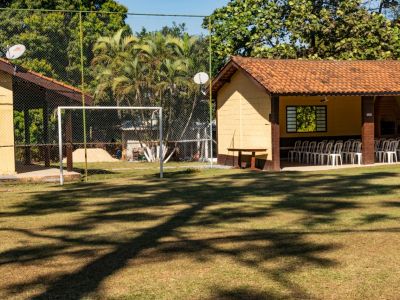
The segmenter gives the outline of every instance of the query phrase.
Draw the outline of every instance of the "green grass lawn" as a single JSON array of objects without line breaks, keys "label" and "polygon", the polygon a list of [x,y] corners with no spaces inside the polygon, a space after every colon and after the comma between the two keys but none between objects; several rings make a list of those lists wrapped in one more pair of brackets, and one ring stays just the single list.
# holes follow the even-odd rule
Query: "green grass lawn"
[{"label": "green grass lawn", "polygon": [[276,299],[400,299],[400,166],[348,169],[326,172],[296,173],[268,173],[237,170],[207,170],[195,171],[183,168],[167,169],[166,179],[159,181],[156,168],[141,168],[139,163],[137,168],[113,170],[99,177],[93,176],[88,183],[70,183],[62,187],[52,184],[0,185],[0,299]]}]

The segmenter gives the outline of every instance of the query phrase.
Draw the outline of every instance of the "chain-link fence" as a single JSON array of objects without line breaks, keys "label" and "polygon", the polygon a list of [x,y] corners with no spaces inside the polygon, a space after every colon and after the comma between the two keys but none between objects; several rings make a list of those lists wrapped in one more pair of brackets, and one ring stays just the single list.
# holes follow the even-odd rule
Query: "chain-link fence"
[{"label": "chain-link fence", "polygon": [[57,109],[58,122],[60,177],[61,185],[65,181],[64,165],[67,172],[67,176],[77,169],[84,173],[86,178],[92,174],[111,174],[115,171],[128,170],[131,162],[138,162],[159,163],[159,170],[160,178],[163,178],[163,166],[171,157],[173,153],[169,147],[168,143],[164,143],[163,134],[162,107],[152,107],[92,106],[88,107],[64,106]]},{"label": "chain-link fence", "polygon": [[[163,142],[166,146],[165,161],[199,161],[212,163],[214,142],[212,138],[214,129],[212,105],[207,91],[209,82],[205,85],[198,85],[192,79],[197,72],[211,73],[211,48],[208,30],[202,27],[203,19],[199,16],[134,15],[125,12],[53,11],[0,9],[0,49],[4,55],[12,44],[23,44],[26,48],[24,55],[15,60],[0,57],[0,132],[1,136],[0,151],[3,157],[14,157],[14,162],[0,164],[0,174],[9,174],[26,170],[26,166],[56,167],[59,160],[57,106],[90,106],[163,107]],[[133,113],[122,110],[93,111],[82,109],[68,112],[72,121],[68,128],[62,128],[62,135],[70,134],[71,139],[63,147],[71,147],[72,157],[79,156],[80,149],[101,149],[114,159],[114,165],[120,161],[126,168],[127,162],[158,160],[159,156],[149,158],[146,151],[160,146],[150,125],[154,117],[148,112]],[[80,165],[77,160],[73,168],[83,174],[91,174],[103,171],[98,168],[88,169],[87,162],[92,160],[95,152],[91,150],[84,159],[86,164]],[[191,27],[183,25],[189,20]]]}]

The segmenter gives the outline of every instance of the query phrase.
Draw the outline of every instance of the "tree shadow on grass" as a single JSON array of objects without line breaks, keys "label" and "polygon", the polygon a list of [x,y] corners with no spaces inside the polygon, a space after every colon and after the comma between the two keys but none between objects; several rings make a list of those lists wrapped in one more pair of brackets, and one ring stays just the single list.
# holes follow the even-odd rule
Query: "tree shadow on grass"
[{"label": "tree shadow on grass", "polygon": [[378,213],[374,213],[372,214],[368,214],[363,216],[359,218],[359,221],[360,225],[370,224],[373,223],[386,221],[391,220],[395,220],[400,219],[387,214]]},{"label": "tree shadow on grass", "polygon": [[248,288],[238,288],[234,289],[215,289],[213,292],[213,296],[209,299],[232,300],[264,300],[279,299],[283,299],[282,296],[276,293],[268,292],[268,293]]},{"label": "tree shadow on grass", "polygon": [[[32,299],[79,299],[97,291],[103,281],[128,265],[131,260],[139,258],[146,260],[146,251],[150,251],[149,263],[185,255],[204,261],[221,257],[227,257],[244,266],[255,270],[289,291],[292,297],[309,298],[306,290],[289,279],[288,275],[308,265],[318,266],[323,268],[334,266],[340,262],[331,259],[323,258],[323,254],[339,248],[339,244],[311,242],[307,237],[309,232],[272,229],[244,229],[228,231],[218,237],[201,235],[196,238],[188,238],[184,231],[189,227],[195,227],[200,231],[230,223],[250,222],[256,219],[264,219],[279,213],[297,213],[303,217],[295,221],[297,225],[306,227],[334,223],[342,211],[359,208],[361,204],[351,199],[355,196],[376,195],[393,192],[398,186],[375,184],[371,180],[390,178],[398,174],[387,172],[364,173],[351,176],[340,174],[284,174],[244,173],[224,174],[217,177],[195,176],[180,171],[163,181],[149,178],[145,184],[136,181],[125,183],[108,183],[72,184],[58,191],[33,195],[28,201],[12,208],[16,211],[1,215],[0,217],[27,216],[42,216],[83,211],[72,223],[47,226],[44,233],[39,230],[17,229],[6,229],[30,237],[47,238],[56,243],[27,247],[16,247],[0,253],[0,265],[19,265],[29,263],[39,263],[63,255],[88,257],[94,253],[85,250],[75,251],[73,247],[91,247],[97,250],[110,245],[113,249],[104,254],[93,255],[91,260],[73,272],[50,276],[45,280],[46,290]],[[131,232],[131,236],[118,240],[111,236],[92,236],[91,230],[111,222],[118,222],[122,224],[134,224],[138,222],[150,222]],[[263,297],[258,291],[239,290],[220,290],[216,296],[228,299],[241,299],[246,296]],[[18,293],[36,286],[37,278],[22,284],[8,284],[9,293]],[[284,265],[274,268],[265,267],[266,262],[281,261],[286,258]],[[78,232],[82,235],[78,237],[73,236]],[[273,293],[277,298],[282,295]],[[173,237],[172,241],[164,240]]]},{"label": "tree shadow on grass", "polygon": [[400,208],[400,199],[397,200],[399,201],[386,201],[382,203],[382,206],[387,207]]}]

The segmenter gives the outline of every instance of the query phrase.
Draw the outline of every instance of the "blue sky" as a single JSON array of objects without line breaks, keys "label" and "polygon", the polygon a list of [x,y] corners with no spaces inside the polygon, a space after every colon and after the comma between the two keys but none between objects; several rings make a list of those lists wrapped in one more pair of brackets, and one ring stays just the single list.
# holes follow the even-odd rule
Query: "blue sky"
[{"label": "blue sky", "polygon": [[[183,14],[208,15],[212,13],[216,8],[224,6],[229,0],[116,0],[120,3],[128,8],[129,12],[136,13],[149,13],[172,14]],[[160,17],[129,16],[126,22],[132,27],[133,31],[140,31],[143,26],[150,31],[159,29],[166,25],[172,25],[173,21],[177,23],[185,23],[190,34],[198,34],[206,32],[201,28],[202,18]]]}]

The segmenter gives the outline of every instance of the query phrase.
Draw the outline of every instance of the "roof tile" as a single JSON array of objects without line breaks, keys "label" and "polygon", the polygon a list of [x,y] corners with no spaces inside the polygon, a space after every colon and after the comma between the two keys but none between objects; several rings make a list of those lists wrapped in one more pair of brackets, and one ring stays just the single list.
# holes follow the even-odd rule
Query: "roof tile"
[{"label": "roof tile", "polygon": [[[49,77],[34,71],[30,70],[25,70],[26,72],[31,74],[46,81],[51,82],[57,85],[65,88],[73,92],[81,94],[82,90],[73,86],[60,81]],[[86,104],[91,104],[93,100],[93,96],[86,93],[85,92],[85,97],[89,99],[89,101],[85,101],[88,103]],[[8,65],[13,66],[8,60],[1,58],[0,59],[0,63]]]},{"label": "roof tile", "polygon": [[[351,94],[400,94],[400,61],[390,60],[339,61],[331,60],[279,60],[256,58],[249,58],[234,56],[224,69],[220,72],[226,72],[230,64],[237,68],[238,67],[246,72],[264,87],[269,93],[274,94],[288,95],[293,94],[340,94],[344,95]],[[221,76],[218,76],[214,83],[217,90],[223,85],[217,82]]]}]

